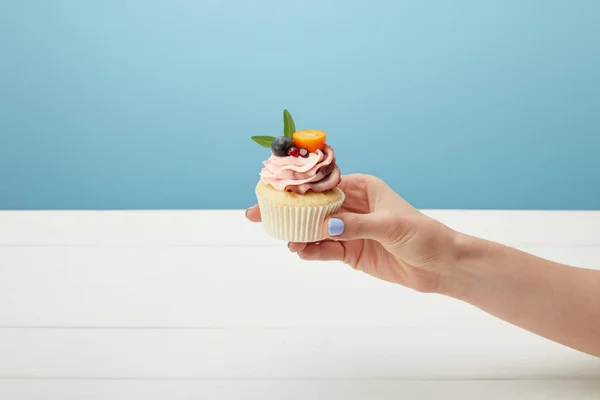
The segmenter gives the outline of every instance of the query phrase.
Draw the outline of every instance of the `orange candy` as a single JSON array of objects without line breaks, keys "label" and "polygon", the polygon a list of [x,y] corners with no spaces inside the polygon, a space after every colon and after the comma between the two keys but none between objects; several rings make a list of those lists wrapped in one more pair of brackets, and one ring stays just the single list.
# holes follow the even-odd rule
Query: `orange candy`
[{"label": "orange candy", "polygon": [[306,148],[310,152],[315,152],[318,150],[323,150],[325,146],[326,138],[326,132],[319,130],[301,130],[293,133],[293,142],[295,147],[299,148]]}]

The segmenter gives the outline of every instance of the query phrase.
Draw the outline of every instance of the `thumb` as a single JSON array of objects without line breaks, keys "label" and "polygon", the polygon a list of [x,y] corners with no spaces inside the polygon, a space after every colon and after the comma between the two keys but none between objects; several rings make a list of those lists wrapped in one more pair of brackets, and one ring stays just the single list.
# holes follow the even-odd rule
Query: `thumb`
[{"label": "thumb", "polygon": [[376,213],[365,214],[345,213],[341,213],[327,218],[324,222],[324,233],[326,237],[336,240],[370,239],[378,241],[383,244],[388,243],[392,240],[393,233],[395,229],[395,224],[393,220],[384,215]]}]

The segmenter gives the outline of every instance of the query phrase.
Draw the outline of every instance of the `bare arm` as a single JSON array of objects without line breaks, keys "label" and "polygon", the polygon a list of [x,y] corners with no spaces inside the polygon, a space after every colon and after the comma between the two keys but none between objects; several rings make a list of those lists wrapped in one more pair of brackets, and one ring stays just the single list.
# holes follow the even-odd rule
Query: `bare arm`
[{"label": "bare arm", "polygon": [[600,357],[600,271],[573,267],[553,262],[492,242],[459,234],[453,265],[445,269],[440,287],[440,293],[469,303],[508,322],[554,341],[590,354]]},{"label": "bare arm", "polygon": [[[370,175],[355,174],[344,177],[340,186],[347,196],[340,213],[326,219],[323,228],[324,235],[332,240],[321,243],[290,243],[289,248],[303,259],[328,261],[338,260],[373,276],[427,293],[440,293],[469,303],[501,319],[554,341],[590,354],[600,357],[600,271],[572,267],[549,261],[500,244],[461,234],[419,212],[379,179]],[[259,207],[255,206],[248,210],[247,217],[256,222],[260,221]]]}]

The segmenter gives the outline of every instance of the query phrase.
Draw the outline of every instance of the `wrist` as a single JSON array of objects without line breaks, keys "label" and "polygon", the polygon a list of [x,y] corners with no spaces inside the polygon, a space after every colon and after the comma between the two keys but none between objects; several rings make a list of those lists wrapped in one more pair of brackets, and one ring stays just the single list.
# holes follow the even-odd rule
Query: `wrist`
[{"label": "wrist", "polygon": [[450,248],[448,255],[440,270],[439,294],[455,298],[464,301],[468,301],[473,290],[480,284],[481,274],[481,269],[484,262],[484,256],[487,250],[485,250],[487,242],[481,239],[458,232],[454,232]]}]

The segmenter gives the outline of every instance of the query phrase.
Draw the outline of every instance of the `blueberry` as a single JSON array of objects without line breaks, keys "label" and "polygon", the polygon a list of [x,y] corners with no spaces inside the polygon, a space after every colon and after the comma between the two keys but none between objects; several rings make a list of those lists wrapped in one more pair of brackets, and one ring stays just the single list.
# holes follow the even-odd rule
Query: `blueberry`
[{"label": "blueberry", "polygon": [[293,146],[292,140],[288,137],[282,136],[275,139],[272,143],[271,148],[273,155],[281,157],[287,156],[287,152],[289,148]]}]

